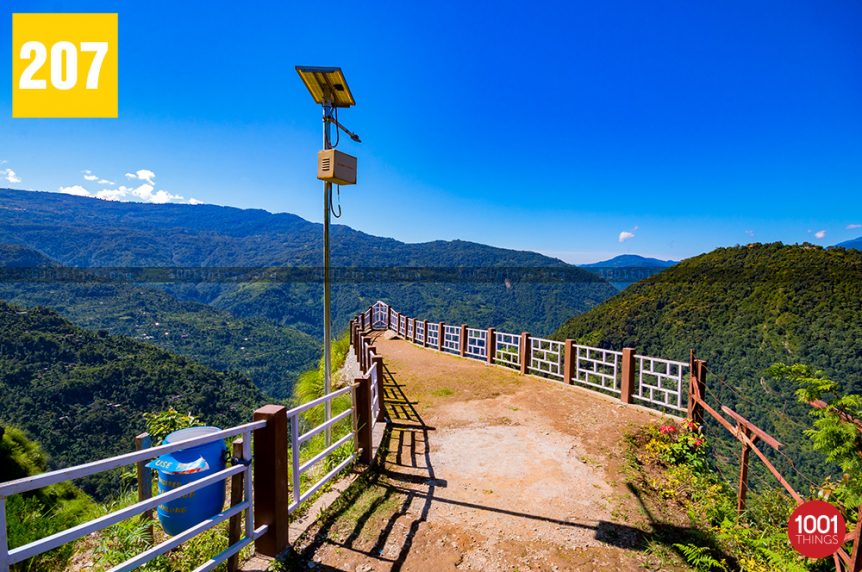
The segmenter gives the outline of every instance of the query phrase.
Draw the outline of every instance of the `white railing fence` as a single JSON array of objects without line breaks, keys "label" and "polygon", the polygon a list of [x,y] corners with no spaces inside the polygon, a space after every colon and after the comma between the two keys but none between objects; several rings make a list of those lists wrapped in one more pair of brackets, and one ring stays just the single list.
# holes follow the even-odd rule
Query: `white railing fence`
[{"label": "white railing fence", "polygon": [[[197,490],[239,475],[244,474],[244,487],[241,502],[231,498],[231,506],[185,531],[159,543],[111,569],[113,571],[127,571],[136,569],[151,560],[179,546],[192,538],[245,511],[244,530],[242,537],[198,567],[197,571],[211,570],[269,531],[269,524],[261,524],[255,529],[254,503],[252,497],[252,432],[266,431],[268,419],[253,422],[189,439],[108,458],[85,464],[61,469],[0,484],[0,572],[8,572],[10,566],[128,519],[151,511],[161,504],[193,494]],[[12,496],[130,465],[139,464],[164,454],[226,439],[242,435],[242,462],[187,484],[149,498],[44,538],[10,549],[7,544],[6,499]]]},{"label": "white railing fence", "polygon": [[[320,476],[321,470],[313,471],[316,466],[338,452],[343,446],[355,443],[355,431],[351,422],[349,430],[333,442],[331,432],[341,421],[352,421],[355,410],[354,386],[350,385],[296,407],[287,412],[289,427],[289,444],[290,472],[292,499],[288,506],[288,514],[292,513],[304,502],[352,463],[357,458],[355,450],[333,467],[325,467],[330,469],[324,474]],[[313,408],[332,404],[337,398],[350,395],[351,405],[344,410],[303,433],[300,432],[302,414],[309,411]],[[302,446],[321,433],[328,437],[323,449],[303,461],[301,457]],[[303,491],[302,478],[307,472],[310,477],[308,486]]]},{"label": "white railing fence", "polygon": [[369,309],[375,317],[371,325],[371,329],[389,329],[418,345],[508,368],[619,397],[625,404],[632,402],[675,415],[688,411],[688,388],[689,364],[655,357],[634,354],[633,350],[620,351],[577,344],[572,340],[561,341],[529,336],[529,333],[518,334],[433,322],[405,316],[379,300]]}]

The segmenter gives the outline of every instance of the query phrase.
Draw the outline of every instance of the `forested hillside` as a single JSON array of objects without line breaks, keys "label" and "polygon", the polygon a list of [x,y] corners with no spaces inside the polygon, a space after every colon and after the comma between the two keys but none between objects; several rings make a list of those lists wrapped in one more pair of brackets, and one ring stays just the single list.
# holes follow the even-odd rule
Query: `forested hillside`
[{"label": "forested hillside", "polygon": [[[42,281],[14,282],[0,281],[0,300],[29,307],[44,306],[56,310],[79,326],[132,337],[194,359],[217,370],[236,370],[246,375],[267,394],[280,399],[287,399],[299,374],[315,366],[320,352],[320,342],[309,335],[289,327],[280,326],[261,318],[238,318],[229,312],[194,302],[180,301],[165,291],[123,283],[94,279],[87,282],[46,282]],[[60,267],[58,263],[28,248],[0,244],[0,268],[41,266]]]},{"label": "forested hillside", "polygon": [[[636,284],[591,311],[567,321],[555,334],[556,339],[572,338],[588,344],[611,348],[634,347],[641,353],[687,361],[691,347],[708,363],[710,398],[733,407],[787,444],[789,454],[800,461],[806,474],[821,475],[829,470],[816,455],[810,454],[802,431],[810,425],[807,406],[796,403],[793,387],[781,385],[764,374],[767,367],[776,362],[801,362],[819,368],[841,383],[845,392],[862,393],[862,251],[775,243],[723,248],[688,260]],[[803,480],[782,459],[778,459],[798,484]]]},{"label": "forested hillside", "polygon": [[[321,265],[322,227],[294,215],[207,205],[149,204],[109,202],[54,193],[0,190],[0,242],[33,248],[63,265],[86,267],[100,266],[223,267],[257,268]],[[363,278],[335,283],[333,290],[335,330],[343,329],[350,317],[380,298],[397,305],[402,311],[448,321],[461,321],[483,327],[526,329],[539,334],[552,332],[567,317],[591,308],[616,293],[614,287],[593,274],[536,253],[509,250],[461,241],[406,244],[392,239],[373,236],[336,224],[332,230],[332,264],[336,267],[520,268],[528,271],[509,275],[501,269],[500,275],[485,280],[453,279],[447,283],[398,281],[370,273]],[[318,337],[322,336],[322,288],[318,280],[232,283],[228,281],[192,279],[187,282],[160,285],[181,299],[209,304],[242,317],[262,317]],[[533,281],[528,278],[532,268],[561,268],[569,272],[566,280]],[[385,213],[381,213],[378,229],[387,232]]]},{"label": "forested hillside", "polygon": [[[142,413],[162,411],[170,407],[194,414],[213,425],[228,426],[250,420],[252,411],[264,401],[261,394],[248,378],[237,373],[218,372],[184,357],[179,357],[151,345],[103,332],[93,332],[77,327],[54,312],[43,308],[27,309],[0,302],[0,412],[0,424],[11,423],[25,430],[42,444],[49,456],[51,468],[76,464],[131,450],[134,436],[145,429]],[[84,487],[99,494],[106,485],[105,479],[92,478]]]}]

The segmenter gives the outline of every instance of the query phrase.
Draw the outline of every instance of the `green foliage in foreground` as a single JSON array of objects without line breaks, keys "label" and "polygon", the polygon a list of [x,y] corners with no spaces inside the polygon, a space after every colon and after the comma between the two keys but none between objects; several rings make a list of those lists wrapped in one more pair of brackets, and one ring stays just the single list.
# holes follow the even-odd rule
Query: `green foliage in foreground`
[{"label": "green foliage in foreground", "polygon": [[[86,495],[70,483],[62,483],[29,493],[9,497],[6,504],[8,541],[11,549],[56,533],[97,514],[97,507]],[[47,456],[37,443],[27,438],[23,431],[10,426],[0,426],[0,473],[4,480],[11,480],[45,472]],[[68,544],[14,566],[13,570],[26,571],[48,571],[62,569],[72,552],[73,546]]]},{"label": "green foliage in foreground", "polygon": [[853,422],[862,420],[862,394],[842,395],[838,384],[820,372],[802,364],[776,364],[768,371],[773,376],[789,380],[801,387],[796,391],[799,402],[807,404],[820,399],[827,405],[824,409],[813,408],[809,414],[815,418],[812,428],[804,432],[812,441],[813,449],[841,468],[843,472],[841,479],[834,483],[829,477],[820,490],[820,496],[842,507],[846,513],[856,510],[862,501],[862,429]]},{"label": "green foliage in foreground", "polygon": [[[15,424],[37,439],[49,455],[48,468],[54,468],[78,464],[130,451],[135,435],[143,431],[145,424],[143,413],[164,410],[170,406],[206,419],[214,425],[226,427],[249,421],[253,410],[262,403],[263,397],[249,379],[236,373],[218,372],[190,360],[128,338],[83,330],[47,309],[25,309],[0,302],[0,415],[0,419]],[[105,473],[81,481],[84,489],[100,498],[109,498],[118,488],[117,474]]]},{"label": "green foliage in foreground", "polygon": [[678,424],[669,422],[660,427],[654,424],[644,427],[628,437],[628,453],[631,485],[649,498],[653,516],[653,531],[647,535],[648,552],[663,560],[663,567],[675,566],[682,561],[699,571],[743,570],[753,572],[788,572],[812,570],[823,571],[830,569],[831,560],[808,561],[793,550],[787,538],[786,525],[795,502],[779,488],[762,488],[748,495],[746,512],[738,517],[736,509],[736,491],[721,480],[721,470],[710,461],[709,445],[698,426],[688,423]]}]

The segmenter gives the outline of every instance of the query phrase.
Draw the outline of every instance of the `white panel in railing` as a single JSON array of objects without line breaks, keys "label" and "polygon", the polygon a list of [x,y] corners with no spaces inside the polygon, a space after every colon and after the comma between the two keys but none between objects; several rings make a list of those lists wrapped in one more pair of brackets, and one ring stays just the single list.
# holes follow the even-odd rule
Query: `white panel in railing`
[{"label": "white panel in railing", "polygon": [[574,377],[573,382],[620,394],[619,381],[619,372],[622,353],[616,351],[597,348],[587,346],[575,345],[573,349],[575,356]]},{"label": "white panel in railing", "polygon": [[520,369],[520,348],[521,336],[519,335],[502,332],[495,333],[494,363],[517,369]]},{"label": "white panel in railing", "polygon": [[466,356],[473,357],[479,359],[487,359],[487,330],[484,330],[472,328],[467,328],[467,339]]},{"label": "white panel in railing", "polygon": [[439,323],[428,323],[428,341],[426,345],[431,346],[429,347],[437,348],[439,344]]},{"label": "white panel in railing", "polygon": [[399,323],[397,331],[400,335],[404,336],[406,332],[406,324],[407,320],[406,316],[401,315],[399,319]]},{"label": "white panel in railing", "polygon": [[638,387],[633,396],[637,399],[648,403],[681,411],[686,411],[688,407],[684,407],[682,402],[685,373],[690,364],[652,357],[635,355],[638,365]]},{"label": "white panel in railing", "polygon": [[381,302],[377,302],[373,307],[373,320],[372,324],[373,328],[377,329],[381,328],[385,329],[387,326],[388,306]]},{"label": "white panel in railing", "polygon": [[415,326],[415,342],[424,344],[425,340],[425,336],[424,321],[416,321]]},{"label": "white panel in railing", "polygon": [[378,382],[379,384],[378,375],[378,367],[371,367],[371,380],[370,378],[371,396],[372,419],[376,420],[380,409],[380,400]]},{"label": "white panel in railing", "polygon": [[542,376],[550,377],[561,380],[563,379],[563,364],[564,344],[561,342],[540,338],[530,338],[531,349],[530,358],[529,372],[535,374]]},{"label": "white panel in railing", "polygon": [[414,332],[415,320],[411,319],[408,319],[407,322],[406,331],[406,335],[407,337],[412,339]]},{"label": "white panel in railing", "polygon": [[444,325],[443,351],[446,351],[450,353],[460,354],[460,336],[461,330],[460,326]]}]

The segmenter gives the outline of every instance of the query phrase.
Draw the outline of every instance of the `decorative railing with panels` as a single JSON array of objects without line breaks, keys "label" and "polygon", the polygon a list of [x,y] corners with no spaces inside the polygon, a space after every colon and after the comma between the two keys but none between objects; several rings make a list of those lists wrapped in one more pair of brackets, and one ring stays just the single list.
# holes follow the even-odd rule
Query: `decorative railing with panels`
[{"label": "decorative railing with panels", "polygon": [[647,356],[635,355],[638,365],[638,385],[634,398],[646,403],[681,411],[687,411],[687,404],[683,404],[683,395],[684,379],[690,364]]},{"label": "decorative railing with panels", "polygon": [[554,379],[563,380],[564,376],[563,369],[563,357],[564,345],[562,342],[539,338],[530,338],[530,342],[531,346],[529,372],[544,377],[549,377]]},{"label": "decorative railing with panels", "polygon": [[[577,344],[570,340],[562,341],[455,325],[445,325],[441,334],[438,322],[428,322],[426,328],[423,321],[399,315],[383,302],[378,302],[372,307],[375,328],[381,329],[389,322],[389,329],[407,337],[419,345],[517,370],[534,375],[617,396],[626,403],[636,402],[641,405],[676,415],[688,411],[688,364],[654,357],[629,354],[620,351]],[[398,315],[401,319],[394,321],[384,319],[388,315]],[[466,330],[466,343],[462,345],[461,332]],[[623,368],[625,358],[631,361]],[[440,334],[444,339],[439,343]],[[488,359],[489,350],[493,355]]]},{"label": "decorative railing with panels", "polygon": [[495,332],[494,355],[494,362],[495,364],[516,369],[520,369],[521,357],[521,335],[512,334],[503,332]]},{"label": "decorative railing with panels", "polygon": [[620,395],[620,361],[622,352],[579,345],[574,345],[575,359],[572,380],[576,383]]},{"label": "decorative railing with panels", "polygon": [[461,328],[458,326],[448,325],[444,325],[443,351],[451,353],[460,354],[461,348],[461,342],[460,338],[461,334]]},{"label": "decorative railing with panels", "polygon": [[487,341],[488,331],[472,328],[466,328],[467,336],[466,356],[478,359],[487,360]]}]

